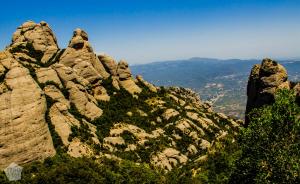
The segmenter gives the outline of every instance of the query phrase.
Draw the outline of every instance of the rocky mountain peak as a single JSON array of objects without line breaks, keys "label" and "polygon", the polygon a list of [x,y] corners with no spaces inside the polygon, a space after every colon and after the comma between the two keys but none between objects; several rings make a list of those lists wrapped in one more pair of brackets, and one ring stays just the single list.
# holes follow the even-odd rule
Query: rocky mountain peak
[{"label": "rocky mountain peak", "polygon": [[40,61],[41,63],[45,63],[51,59],[56,53],[59,49],[58,47],[56,38],[51,29],[47,23],[43,21],[38,24],[32,21],[28,21],[23,24],[19,27],[17,29],[12,38],[12,42],[10,46],[10,51],[15,54],[17,58],[25,60],[30,60],[34,62]]},{"label": "rocky mountain peak", "polygon": [[69,44],[69,47],[76,49],[81,49],[85,46],[92,51],[92,49],[88,42],[88,36],[86,32],[78,28],[74,30],[72,39],[71,40]]},{"label": "rocky mountain peak", "polygon": [[87,33],[83,30],[79,28],[75,29],[73,33],[73,37],[80,36],[81,37],[86,41],[88,41],[88,37]]},{"label": "rocky mountain peak", "polygon": [[80,73],[83,78],[87,78],[89,81],[93,83],[96,79],[105,79],[109,77],[110,75],[105,69],[103,65],[99,60],[95,53],[93,51],[92,47],[88,41],[88,36],[86,32],[78,28],[73,32],[73,36],[70,41],[68,46],[63,53],[60,58],[60,59],[59,63],[63,64],[66,66],[71,67],[78,70],[82,70]]},{"label": "rocky mountain peak", "polygon": [[281,72],[285,74],[286,76],[287,74],[286,70],[282,67],[283,66],[279,64],[275,61],[268,58],[265,59],[263,59],[261,65],[260,74],[263,76],[261,77],[266,76],[267,76]]}]

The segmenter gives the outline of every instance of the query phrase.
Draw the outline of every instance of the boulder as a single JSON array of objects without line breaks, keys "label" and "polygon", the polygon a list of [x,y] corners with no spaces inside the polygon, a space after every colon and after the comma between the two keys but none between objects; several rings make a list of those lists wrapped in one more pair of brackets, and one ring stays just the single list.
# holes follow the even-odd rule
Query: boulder
[{"label": "boulder", "polygon": [[[0,63],[0,79],[3,78],[4,78],[4,77],[6,70],[4,66]],[[1,82],[2,81],[0,81],[0,82]]]},{"label": "boulder", "polygon": [[[128,80],[119,81],[120,86],[122,87],[130,93],[133,94],[140,93],[142,91],[141,88],[138,87],[135,82],[131,79],[126,79]],[[116,86],[115,88],[117,88]]]},{"label": "boulder", "polygon": [[14,58],[14,57],[9,51],[5,50],[6,51],[1,51],[0,54],[0,62],[2,66],[8,70],[17,65],[19,65],[19,64]]},{"label": "boulder", "polygon": [[[192,162],[207,151],[216,141],[221,140],[232,132],[237,133],[235,126],[239,125],[223,114],[214,113],[209,105],[202,103],[198,94],[189,89],[177,87],[163,88],[156,87],[139,76],[134,79],[126,61],[122,60],[117,64],[112,57],[105,55],[96,56],[90,44],[87,33],[80,29],[76,29],[66,49],[59,50],[54,35],[46,22],[37,23],[30,21],[21,25],[13,36],[12,44],[0,53],[0,169],[4,168],[12,162],[19,164],[40,160],[56,154],[52,141],[51,133],[55,142],[60,137],[67,154],[73,157],[86,156],[96,158],[109,154],[111,158],[128,159],[140,163],[148,160],[150,165],[161,167],[166,170],[170,170],[176,166],[180,167],[189,161]],[[284,79],[284,70],[269,62],[262,70],[264,75],[258,80],[265,87],[263,91],[273,91],[274,86],[281,88],[291,85]],[[123,97],[122,89],[127,90],[135,99]],[[143,90],[152,92],[149,96],[145,93],[140,94]],[[122,108],[123,104],[117,102],[122,101],[130,106]],[[101,117],[103,112],[101,108],[105,109],[105,116]],[[98,123],[104,122],[103,126]]]},{"label": "boulder", "polygon": [[76,137],[71,140],[69,138],[72,133],[72,127],[75,126],[80,128],[81,124],[88,125],[84,127],[90,130],[86,130],[92,134],[92,139],[95,144],[99,144],[100,143],[96,135],[96,127],[93,125],[83,120],[84,121],[79,122],[69,111],[69,106],[65,104],[60,102],[55,102],[51,107],[49,111],[49,115],[51,122],[54,126],[57,133],[60,137],[63,143],[66,147],[68,151],[67,151],[70,156],[77,157],[86,156],[90,156],[94,155],[93,148],[92,150],[91,145],[86,144],[77,138]]},{"label": "boulder", "polygon": [[95,83],[100,80],[102,79],[102,77],[89,62],[85,61],[82,61],[75,65],[74,65],[73,69],[75,70],[78,75],[87,80],[91,83]]},{"label": "boulder", "polygon": [[117,76],[112,76],[112,84],[115,89],[120,90],[120,88],[119,81]]}]

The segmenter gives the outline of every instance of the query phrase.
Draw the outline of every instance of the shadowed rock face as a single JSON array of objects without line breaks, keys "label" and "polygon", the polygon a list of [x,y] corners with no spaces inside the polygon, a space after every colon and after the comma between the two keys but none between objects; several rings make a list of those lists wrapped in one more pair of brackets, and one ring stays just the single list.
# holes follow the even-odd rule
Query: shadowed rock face
[{"label": "shadowed rock face", "polygon": [[[96,56],[89,42],[87,33],[79,28],[75,30],[67,48],[60,50],[57,45],[56,38],[46,22],[37,23],[30,21],[20,26],[14,34],[11,45],[0,53],[0,169],[3,169],[13,162],[20,164],[44,159],[55,154],[58,149],[73,157],[92,156],[98,158],[102,156],[124,159],[131,159],[136,162],[145,162],[167,170],[205,157],[206,153],[213,143],[222,139],[227,135],[235,135],[240,124],[223,114],[213,112],[209,105],[201,103],[199,96],[191,90],[180,88],[169,88],[157,87],[144,80],[141,75],[134,79],[127,62],[123,60],[117,63],[112,57],[105,55]],[[129,152],[132,157],[127,158]]]},{"label": "shadowed rock face", "polygon": [[261,64],[254,65],[251,71],[248,82],[247,91],[247,97],[248,95],[246,110],[246,114],[245,121],[246,125],[249,124],[249,119],[247,115],[252,109],[261,107],[261,106],[273,103],[275,98],[275,94],[278,89],[294,89],[296,92],[298,102],[299,100],[299,94],[300,88],[298,83],[293,85],[289,80],[288,82],[288,77],[286,69],[281,65],[274,61],[270,59],[264,59]]},{"label": "shadowed rock face", "polygon": [[117,64],[113,58],[107,55],[103,54],[104,55],[98,55],[98,59],[102,62],[104,66],[109,72],[112,76],[117,76]]}]

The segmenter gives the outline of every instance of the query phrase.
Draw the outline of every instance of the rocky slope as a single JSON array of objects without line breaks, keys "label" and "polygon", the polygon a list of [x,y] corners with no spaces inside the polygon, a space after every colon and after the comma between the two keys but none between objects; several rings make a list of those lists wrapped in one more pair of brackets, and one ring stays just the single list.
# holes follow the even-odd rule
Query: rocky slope
[{"label": "rocky slope", "polygon": [[158,167],[168,170],[186,163],[205,160],[206,151],[216,142],[218,142],[228,135],[234,135],[238,129],[240,121],[236,121],[220,113],[214,113],[209,104],[203,103],[193,91],[182,88],[171,88],[157,87],[149,83],[139,76],[134,79],[126,61],[116,62],[112,57],[105,55],[96,55],[89,42],[87,33],[80,29],[75,30],[67,48],[63,50],[59,48],[54,34],[46,22],[36,23],[29,21],[20,26],[13,35],[12,42],[4,51],[0,52],[0,169],[6,168],[12,161],[21,164],[34,161],[65,152],[74,157],[87,156],[98,158],[104,156],[116,159],[126,159],[138,162],[146,162]]}]

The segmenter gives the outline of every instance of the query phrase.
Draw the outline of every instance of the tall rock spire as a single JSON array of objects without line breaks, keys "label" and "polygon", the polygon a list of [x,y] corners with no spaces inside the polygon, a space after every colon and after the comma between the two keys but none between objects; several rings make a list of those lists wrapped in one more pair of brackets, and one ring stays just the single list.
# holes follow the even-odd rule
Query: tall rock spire
[{"label": "tall rock spire", "polygon": [[245,120],[247,125],[249,122],[248,114],[252,109],[261,107],[261,106],[273,103],[275,98],[275,92],[279,89],[284,89],[282,88],[290,89],[290,83],[287,79],[288,77],[286,69],[281,65],[276,62],[268,58],[263,60],[261,64],[254,65],[251,71],[248,82],[247,89],[247,97],[248,95],[246,110],[246,116]]},{"label": "tall rock spire", "polygon": [[89,82],[93,83],[94,82],[98,80],[96,79],[105,79],[109,77],[109,73],[107,73],[104,67],[95,54],[89,42],[88,41],[88,36],[86,32],[78,28],[73,32],[73,36],[70,41],[68,46],[63,54],[60,59],[60,63],[65,65],[66,66],[71,67],[77,70],[80,75],[81,76],[89,80]]}]

